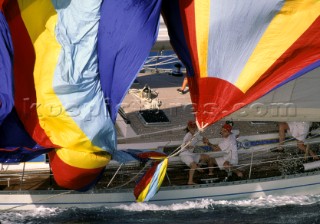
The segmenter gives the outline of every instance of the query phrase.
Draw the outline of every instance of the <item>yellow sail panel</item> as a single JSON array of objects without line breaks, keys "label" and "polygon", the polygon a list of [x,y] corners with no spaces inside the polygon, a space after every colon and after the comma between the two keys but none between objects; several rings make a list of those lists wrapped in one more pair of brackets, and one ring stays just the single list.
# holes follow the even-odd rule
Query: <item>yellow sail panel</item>
[{"label": "yellow sail panel", "polygon": [[208,59],[208,45],[209,37],[210,15],[210,0],[195,0],[194,5],[195,3],[195,13],[196,33],[197,47],[199,64],[200,74],[201,77],[207,77],[208,75],[207,69]]},{"label": "yellow sail panel", "polygon": [[241,73],[235,85],[244,93],[259,79],[261,75],[269,69],[279,58],[309,27],[320,15],[320,1],[310,0],[306,0],[302,1],[287,1],[271,22],[269,26],[255,49]]},{"label": "yellow sail panel", "polygon": [[80,150],[83,148],[80,148],[78,152],[73,150],[62,148],[64,149],[56,149],[56,152],[60,159],[65,163],[71,166],[84,169],[93,169],[97,168],[104,167],[108,164],[111,158],[110,154],[106,152],[98,153],[94,153],[88,152],[84,150]]},{"label": "yellow sail panel", "polygon": [[20,9],[21,15],[30,36],[32,42],[34,43],[40,34],[45,31],[45,26],[49,18],[56,15],[57,14],[55,10],[53,5],[50,0],[18,0],[18,4]]}]

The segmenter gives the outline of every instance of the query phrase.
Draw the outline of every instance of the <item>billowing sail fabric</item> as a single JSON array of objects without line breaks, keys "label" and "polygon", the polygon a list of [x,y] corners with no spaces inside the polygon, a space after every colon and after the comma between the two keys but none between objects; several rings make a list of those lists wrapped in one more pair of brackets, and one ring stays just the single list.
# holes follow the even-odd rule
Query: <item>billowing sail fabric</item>
[{"label": "billowing sail fabric", "polygon": [[36,157],[41,154],[48,152],[50,149],[43,148],[32,139],[26,131],[17,115],[16,111],[13,107],[14,103],[13,76],[13,46],[10,31],[5,17],[2,11],[2,1],[0,1],[0,81],[0,152],[0,163],[12,163],[28,161]]},{"label": "billowing sail fabric", "polygon": [[34,141],[26,131],[17,114],[14,108],[6,117],[3,122],[0,126],[0,163],[12,163],[25,162],[37,157],[42,154],[49,152],[52,148],[46,148],[39,145]]},{"label": "billowing sail fabric", "polygon": [[14,49],[14,66],[15,108],[19,117],[30,136],[41,146],[49,148],[56,147],[54,151],[50,152],[50,161],[55,179],[60,186],[72,189],[84,189],[93,183],[104,169],[110,159],[110,155],[115,149],[115,136],[114,127],[107,110],[106,110],[98,76],[97,51],[97,33],[100,16],[99,12],[101,1],[92,1],[88,3],[81,1],[52,1],[48,0],[34,1],[12,0],[5,5],[4,12],[10,28]]},{"label": "billowing sail fabric", "polygon": [[242,0],[238,1],[230,0],[163,0],[163,15],[167,25],[171,43],[181,60],[186,66],[189,77],[189,85],[193,104],[199,126],[203,127],[214,122],[235,111],[265,94],[271,90],[315,68],[320,66],[320,0],[292,0],[288,1],[278,0]]},{"label": "billowing sail fabric", "polygon": [[11,40],[11,36],[10,34],[8,25],[0,7],[0,64],[0,78],[1,82],[0,83],[0,125],[1,125],[6,116],[10,113],[13,107],[13,52],[13,48]]},{"label": "billowing sail fabric", "polygon": [[137,202],[141,202],[148,201],[157,193],[160,188],[166,173],[168,162],[168,158],[167,158],[163,160],[164,161],[154,163],[154,165],[148,170],[137,184],[134,190],[134,194]]},{"label": "billowing sail fabric", "polygon": [[139,180],[134,189],[134,194],[137,202],[142,202],[149,201],[159,190],[164,179],[166,172],[168,164],[168,156],[164,153],[151,150],[129,149],[125,152],[131,155],[139,161],[145,163],[150,162],[150,160],[153,164],[144,174],[140,180]]},{"label": "billowing sail fabric", "polygon": [[143,149],[145,150],[135,149],[128,149],[124,151],[132,156],[137,160],[141,161],[142,162],[146,162],[150,160],[150,159],[161,160],[159,159],[164,159],[168,156],[165,153],[159,152],[153,150],[149,150]]},{"label": "billowing sail fabric", "polygon": [[161,0],[131,0],[127,1],[105,0],[102,5],[101,10],[101,18],[99,26],[98,41],[99,69],[102,89],[107,102],[112,120],[115,121],[120,104],[141,68],[151,49],[157,38],[161,6]]},{"label": "billowing sail fabric", "polygon": [[[14,51],[14,109],[17,113],[16,120],[22,124],[20,130],[26,129],[25,138],[32,141],[26,146],[23,141],[18,145],[13,146],[4,143],[3,146],[15,153],[24,148],[28,153],[36,148],[45,149],[56,148],[49,153],[50,163],[56,182],[61,186],[69,189],[84,190],[97,181],[112,156],[116,159],[123,159],[116,149],[116,134],[113,121],[106,106],[103,90],[111,94],[105,96],[118,99],[109,101],[118,104],[142,65],[156,38],[161,4],[156,1],[127,1],[122,5],[118,0],[104,0],[84,1],[80,0],[66,1],[34,0],[11,0],[4,3],[3,10],[10,29]],[[0,134],[9,134],[8,125],[1,125]],[[6,60],[10,62],[10,45],[7,51]],[[114,105],[110,111],[115,115],[118,105]],[[121,93],[116,96],[111,93],[119,89]],[[100,75],[98,62],[103,71]],[[5,75],[10,78],[10,69]],[[9,125],[13,121],[7,116]],[[98,37],[98,31],[105,34]],[[11,102],[5,99],[3,105]],[[1,25],[1,35],[5,34]],[[99,46],[100,56],[98,56],[98,38]],[[1,36],[2,41],[8,39]],[[0,139],[7,139],[4,135]],[[154,12],[159,15],[150,15]],[[20,135],[15,137],[20,140]],[[19,125],[10,125],[16,127]]]}]

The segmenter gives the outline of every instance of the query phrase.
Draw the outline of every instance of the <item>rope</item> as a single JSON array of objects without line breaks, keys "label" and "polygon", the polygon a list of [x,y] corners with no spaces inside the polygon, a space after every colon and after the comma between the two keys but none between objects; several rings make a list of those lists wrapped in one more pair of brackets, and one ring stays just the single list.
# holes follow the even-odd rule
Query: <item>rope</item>
[{"label": "rope", "polygon": [[181,152],[185,150],[187,146],[189,146],[194,139],[195,138],[202,132],[198,131],[192,136],[192,137],[190,141],[188,142],[183,146],[181,145],[168,156],[167,158],[169,158],[173,157],[177,155]]},{"label": "rope", "polygon": [[107,186],[108,189],[109,186],[112,182],[115,177],[121,168],[124,163],[121,163],[117,170],[109,182]]},{"label": "rope", "polygon": [[252,168],[253,160],[253,152],[252,150],[251,157],[250,166],[249,175],[249,179],[251,179]]},{"label": "rope", "polygon": [[20,190],[21,190],[23,178],[24,178],[25,170],[25,164],[26,164],[24,161],[23,166],[23,170],[22,177],[20,179]]},{"label": "rope", "polygon": [[147,167],[148,166],[149,166],[151,162],[149,160],[142,169],[128,181],[121,185],[111,188],[109,189],[117,189],[123,187],[127,185],[131,182],[135,180]]},{"label": "rope", "polygon": [[[159,66],[160,65],[166,65],[175,63],[179,61],[176,55],[174,54],[170,54],[172,55],[162,55],[152,56],[148,57],[148,58],[145,63],[143,68],[149,68],[153,66],[155,67]],[[158,61],[162,59],[167,59],[165,60],[160,62]],[[155,63],[151,64],[151,63],[155,61]],[[156,69],[158,68],[154,68]]]}]

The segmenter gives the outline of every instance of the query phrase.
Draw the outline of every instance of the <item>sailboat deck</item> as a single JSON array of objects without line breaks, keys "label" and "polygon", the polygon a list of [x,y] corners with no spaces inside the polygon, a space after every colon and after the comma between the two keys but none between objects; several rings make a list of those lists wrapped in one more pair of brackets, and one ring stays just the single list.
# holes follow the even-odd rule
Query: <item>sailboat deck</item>
[{"label": "sailboat deck", "polygon": [[[121,106],[124,114],[130,123],[130,128],[134,132],[129,133],[124,130],[120,130],[119,126],[119,122],[117,122],[118,137],[118,144],[123,144],[147,142],[162,142],[181,141],[185,134],[186,123],[190,120],[194,120],[194,114],[190,97],[190,93],[188,91],[182,95],[177,92],[177,90],[181,85],[184,78],[170,75],[166,72],[160,73],[154,73],[150,71],[138,74],[137,82],[132,85]],[[240,131],[240,135],[249,135],[270,133],[278,131],[277,122],[266,122],[254,123],[246,121],[234,121],[234,129],[238,129]],[[160,110],[164,111],[170,122],[168,123],[161,123],[148,125],[143,122],[139,116],[139,110],[146,110],[156,103],[161,102]],[[216,138],[221,136],[219,134],[221,125],[224,121],[220,121],[204,129],[203,135],[209,138]],[[145,85],[148,85],[154,93],[151,98],[152,100],[141,97],[141,92]],[[117,118],[122,118],[119,114]]]},{"label": "sailboat deck", "polygon": [[[216,166],[214,170],[214,176],[208,176],[208,171],[205,165],[202,166],[204,173],[196,172],[194,178],[195,182],[202,184],[210,182],[230,182],[240,180],[252,180],[271,177],[276,177],[299,173],[303,173],[302,165],[304,161],[304,155],[298,152],[295,147],[287,148],[285,153],[281,153],[277,152],[273,153],[261,151],[254,154],[254,158],[251,163],[251,153],[239,155],[239,169],[244,173],[244,177],[240,179],[234,174],[230,175],[225,171],[219,170]],[[24,190],[47,190],[51,189],[58,190],[63,190],[55,182],[49,171],[34,172],[26,171],[24,172],[10,172],[2,173],[0,179],[0,189],[3,190],[15,191]],[[109,167],[106,171],[102,178],[95,187],[95,189],[120,189],[124,188],[133,189],[143,173],[142,171],[151,166],[144,163],[137,163],[129,165],[125,165],[118,170],[118,166]],[[166,176],[162,186],[182,186],[187,184],[188,172],[189,168],[181,162],[175,162],[173,163],[169,163]]]}]

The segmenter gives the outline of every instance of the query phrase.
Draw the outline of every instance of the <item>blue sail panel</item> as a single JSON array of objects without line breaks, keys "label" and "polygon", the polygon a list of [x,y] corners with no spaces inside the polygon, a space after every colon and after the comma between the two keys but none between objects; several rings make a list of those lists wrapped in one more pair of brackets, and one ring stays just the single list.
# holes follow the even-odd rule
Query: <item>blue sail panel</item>
[{"label": "blue sail panel", "polygon": [[13,51],[13,47],[10,33],[8,25],[4,16],[0,10],[0,59],[1,57],[0,64],[0,120],[0,125],[1,125],[6,116],[9,114],[12,109],[13,105]]},{"label": "blue sail panel", "polygon": [[126,1],[109,0],[103,1],[100,12],[101,16],[98,34],[98,55],[101,86],[107,103],[109,108],[111,119],[115,121],[120,104],[129,88],[133,82],[137,74],[140,70],[151,49],[157,38],[161,5],[161,1],[155,0],[132,0]]}]

